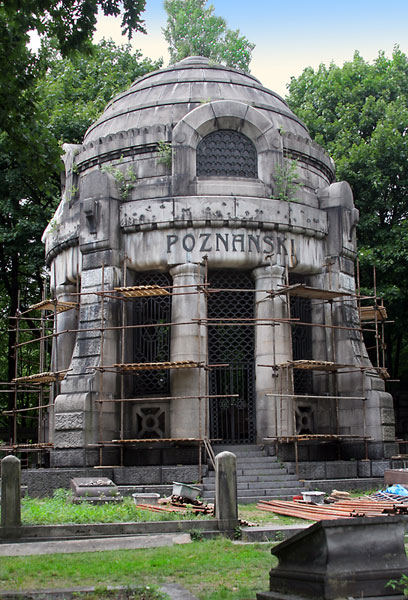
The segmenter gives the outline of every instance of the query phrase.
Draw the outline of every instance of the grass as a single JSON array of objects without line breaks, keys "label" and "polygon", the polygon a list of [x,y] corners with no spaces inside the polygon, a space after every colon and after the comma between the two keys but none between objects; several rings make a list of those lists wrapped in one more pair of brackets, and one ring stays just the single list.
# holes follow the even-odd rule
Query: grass
[{"label": "grass", "polygon": [[32,498],[26,497],[22,499],[21,506],[22,525],[29,525],[78,524],[95,523],[136,522],[190,519],[203,519],[208,517],[195,515],[189,511],[185,513],[158,513],[144,510],[137,507],[134,503],[132,498],[126,497],[122,503],[93,505],[86,502],[79,504],[72,504],[71,500],[72,496],[71,491],[60,489],[55,491],[52,498]]},{"label": "grass", "polygon": [[270,554],[271,544],[259,544],[237,545],[223,537],[212,540],[198,541],[189,544],[170,547],[74,554],[15,557],[2,557],[0,564],[0,589],[5,590],[31,590],[84,586],[135,585],[146,586],[159,585],[166,582],[178,583],[202,600],[254,600],[257,592],[268,589],[268,575],[270,568],[277,562]]},{"label": "grass", "polygon": [[[144,510],[137,507],[131,498],[126,497],[122,503],[93,505],[89,503],[72,504],[71,500],[72,496],[71,491],[60,489],[55,491],[52,498],[34,498],[26,497],[22,499],[21,507],[22,521],[23,525],[83,524],[94,523],[136,522],[177,520],[188,519],[199,520],[212,518],[208,515],[196,515],[189,511],[185,513],[160,513]],[[304,523],[304,520],[278,515],[258,509],[255,504],[239,505],[239,518],[259,525],[270,523],[277,526],[282,525]]]}]

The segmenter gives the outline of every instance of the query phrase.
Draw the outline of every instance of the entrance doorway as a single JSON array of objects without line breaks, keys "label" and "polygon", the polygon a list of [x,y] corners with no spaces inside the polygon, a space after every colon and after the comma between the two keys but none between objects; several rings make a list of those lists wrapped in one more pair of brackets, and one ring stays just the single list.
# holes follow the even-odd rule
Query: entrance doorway
[{"label": "entrance doorway", "polygon": [[210,288],[222,290],[209,295],[208,306],[208,318],[218,320],[210,323],[208,330],[208,342],[209,364],[228,364],[228,366],[214,368],[209,375],[209,384],[210,394],[224,396],[230,394],[238,394],[237,398],[220,398],[210,400],[210,438],[219,439],[224,443],[237,444],[254,443],[256,438],[254,346],[255,345],[254,324],[242,325],[241,320],[254,318],[254,283],[249,273],[238,271],[214,271],[209,273]]}]

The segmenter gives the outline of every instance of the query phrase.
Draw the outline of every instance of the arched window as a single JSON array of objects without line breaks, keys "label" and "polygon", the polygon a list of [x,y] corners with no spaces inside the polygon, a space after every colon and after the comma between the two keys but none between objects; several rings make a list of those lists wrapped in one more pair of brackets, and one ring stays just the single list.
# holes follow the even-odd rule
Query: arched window
[{"label": "arched window", "polygon": [[209,134],[202,139],[197,148],[197,161],[196,172],[197,176],[215,176],[234,177],[257,178],[258,176],[256,148],[250,139],[242,133],[231,130],[218,130]]}]

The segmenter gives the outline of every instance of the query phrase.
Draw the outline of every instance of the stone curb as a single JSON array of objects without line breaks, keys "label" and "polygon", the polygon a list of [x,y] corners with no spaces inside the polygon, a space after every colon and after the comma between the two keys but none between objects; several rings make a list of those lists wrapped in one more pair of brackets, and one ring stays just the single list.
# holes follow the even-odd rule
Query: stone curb
[{"label": "stone curb", "polygon": [[[81,587],[69,588],[50,590],[50,589],[35,591],[0,591],[0,596],[2,600],[70,600],[76,598],[78,593],[92,592],[96,589],[93,586],[89,587]],[[196,596],[192,595],[188,590],[177,584],[168,583],[158,586],[159,590],[167,594],[171,600],[198,600]],[[107,586],[107,589],[120,591],[128,589],[126,586]]]}]

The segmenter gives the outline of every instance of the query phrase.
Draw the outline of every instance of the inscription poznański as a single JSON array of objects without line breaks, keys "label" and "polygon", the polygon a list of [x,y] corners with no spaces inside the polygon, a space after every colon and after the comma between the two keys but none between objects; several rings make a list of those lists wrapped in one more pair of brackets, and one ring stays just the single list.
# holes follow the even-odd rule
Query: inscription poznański
[{"label": "inscription pozna\u0144ski", "polygon": [[210,232],[207,233],[167,234],[167,252],[168,254],[181,249],[187,252],[191,252],[196,251],[204,253],[211,252],[241,252],[270,254],[295,255],[295,239],[288,239],[282,235],[268,235],[236,233],[220,233]]}]

